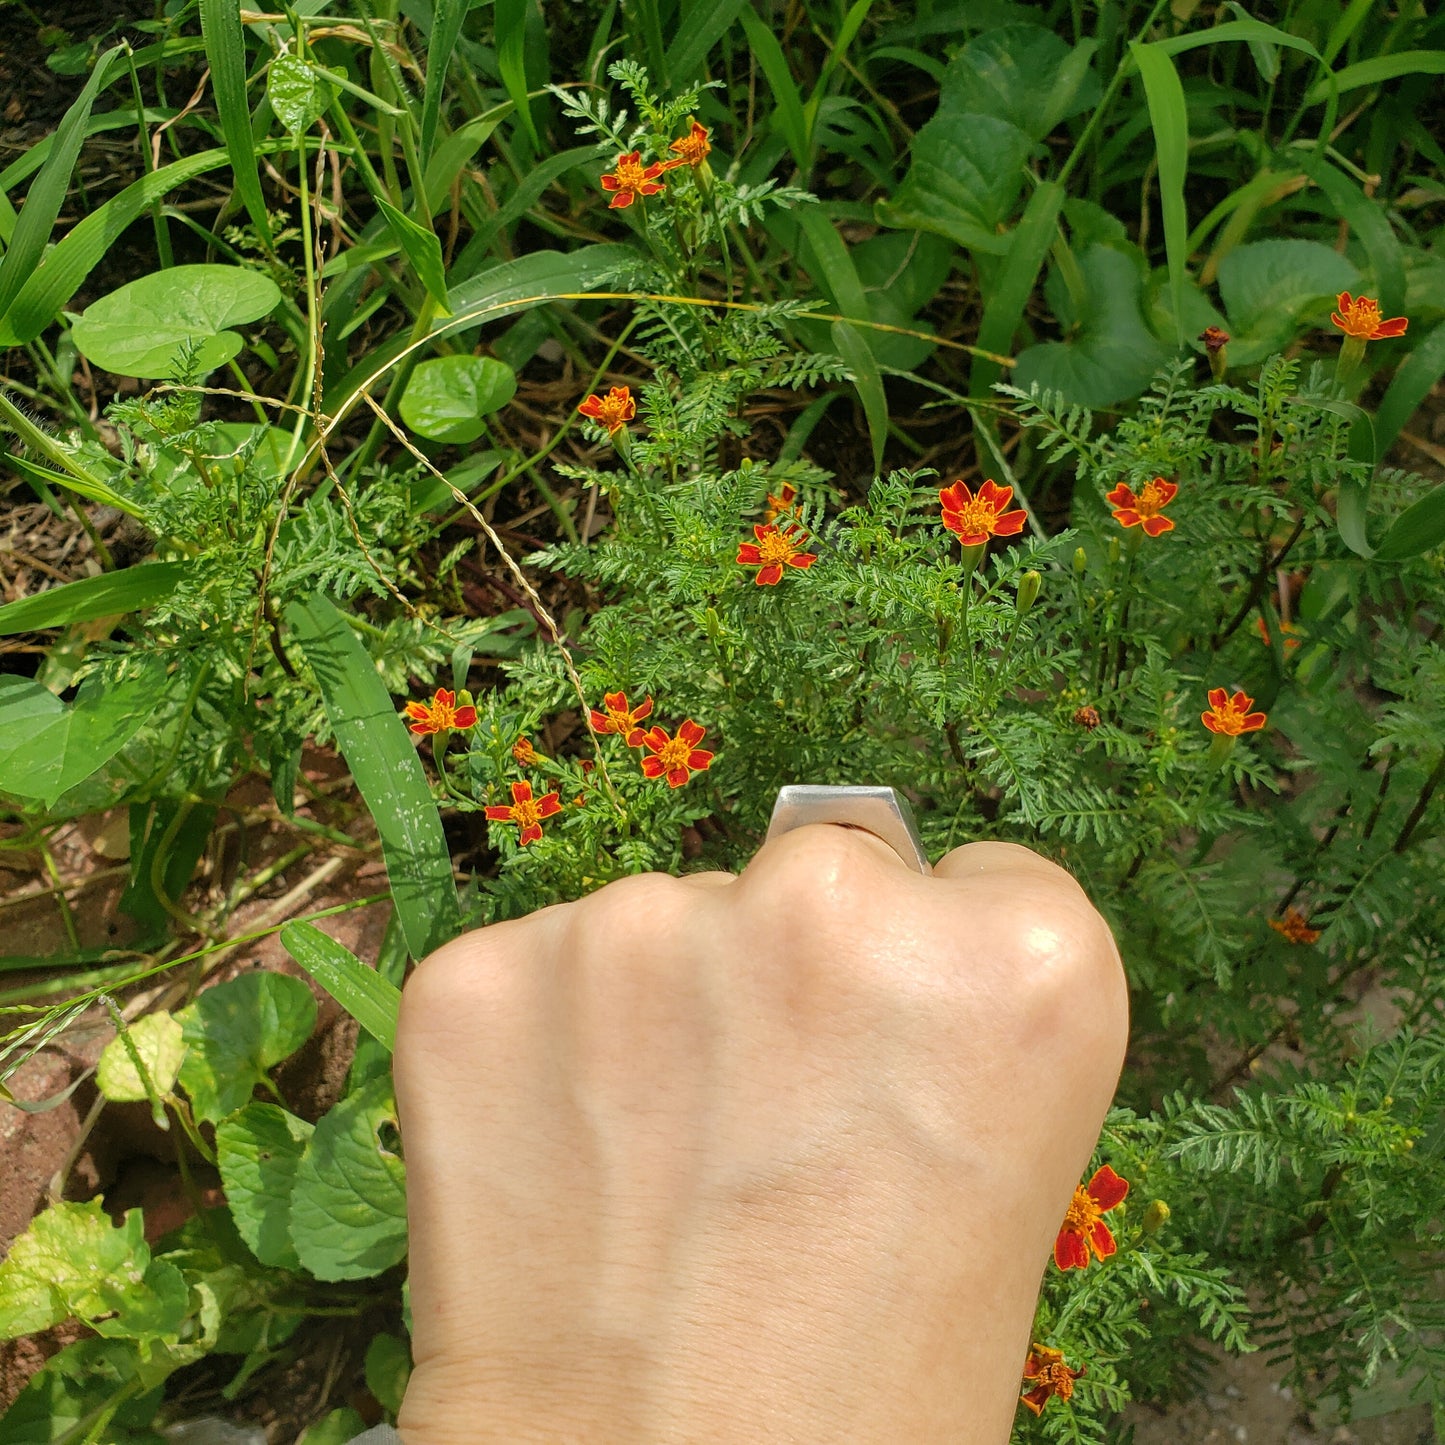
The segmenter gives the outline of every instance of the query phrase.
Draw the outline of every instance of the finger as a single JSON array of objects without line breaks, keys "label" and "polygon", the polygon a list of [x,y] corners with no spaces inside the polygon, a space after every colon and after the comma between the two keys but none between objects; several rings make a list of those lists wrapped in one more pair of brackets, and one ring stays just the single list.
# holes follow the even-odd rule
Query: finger
[{"label": "finger", "polygon": [[866,860],[882,865],[888,871],[916,878],[920,877],[891,845],[867,830],[852,824],[817,822],[802,825],[768,837],[744,868],[743,878],[772,874],[798,858],[817,859],[819,855]]},{"label": "finger", "polygon": [[1006,842],[982,841],[964,845],[950,851],[934,867],[934,877],[965,880],[994,875],[1009,875],[1068,885],[1075,890],[1079,885],[1068,872],[1033,850],[1021,845]]}]

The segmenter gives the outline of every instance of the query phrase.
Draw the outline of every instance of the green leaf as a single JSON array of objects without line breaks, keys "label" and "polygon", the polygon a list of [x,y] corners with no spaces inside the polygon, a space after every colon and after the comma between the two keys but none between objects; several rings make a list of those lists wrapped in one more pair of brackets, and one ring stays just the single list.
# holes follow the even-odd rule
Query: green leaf
[{"label": "green leaf", "polygon": [[1445,485],[1440,485],[1418,500],[1393,522],[1375,552],[1376,559],[1383,561],[1399,560],[1421,554],[1445,543]]},{"label": "green leaf", "polygon": [[457,355],[425,360],[413,372],[399,405],[404,422],[417,434],[431,440],[455,444],[471,443],[486,432],[485,417],[499,410],[513,398],[517,383],[515,373],[505,363],[488,357]]},{"label": "green leaf", "polygon": [[992,116],[1011,123],[1036,142],[1044,139],[1067,117],[1094,106],[1100,95],[1099,82],[1088,67],[1096,46],[1091,40],[1073,48],[1051,30],[1028,24],[1012,24],[989,29],[969,41],[948,68],[941,86],[940,108],[967,114]]},{"label": "green leaf", "polygon": [[389,227],[426,290],[445,312],[447,303],[447,293],[444,263],[439,239],[432,230],[419,224],[379,196],[376,203],[385,217]]},{"label": "green leaf", "polygon": [[140,1209],[129,1210],[118,1227],[105,1216],[99,1198],[84,1204],[60,1203],[43,1210],[14,1242],[0,1268],[0,1339],[11,1339],[43,1330],[70,1318],[79,1318],[105,1337],[143,1339],[175,1336],[188,1311],[188,1288],[175,1266],[151,1259]]},{"label": "green leaf", "polygon": [[307,132],[332,102],[334,94],[331,86],[313,66],[295,55],[287,53],[277,56],[270,64],[267,83],[267,96],[273,110],[284,127],[295,137]]},{"label": "green leaf", "polygon": [[1188,166],[1188,115],[1181,83],[1170,56],[1153,45],[1131,42],[1130,49],[1143,81],[1156,148],[1163,227],[1178,345],[1184,345],[1183,322],[1187,276],[1188,226],[1184,192]]},{"label": "green leaf", "polygon": [[[29,1381],[0,1420],[0,1445],[50,1445],[72,1439],[80,1440],[105,1408],[136,1382],[140,1362],[136,1346],[130,1341],[90,1337],[78,1341],[51,1357]],[[106,1445],[130,1445],[137,1441],[159,1445],[160,1438],[147,1431],[142,1435],[131,1434],[150,1424],[160,1403],[165,1386],[158,1383],[142,1394],[125,1399],[107,1425]]]},{"label": "green leaf", "polygon": [[1380,460],[1445,372],[1445,322],[1436,327],[1415,345],[1411,353],[1397,371],[1380,403],[1375,416],[1376,462]]},{"label": "green leaf", "polygon": [[494,28],[497,68],[508,96],[515,106],[524,131],[534,151],[541,151],[541,145],[531,113],[525,62],[527,0],[494,0]]},{"label": "green leaf", "polygon": [[300,1269],[300,1260],[291,1241],[289,1222],[292,1196],[301,1159],[314,1127],[274,1104],[253,1101],[220,1122],[215,1129],[218,1164],[231,1213],[242,1239],[262,1264],[289,1270]]},{"label": "green leaf", "polygon": [[21,411],[0,390],[0,420],[16,434],[31,453],[48,461],[61,470],[53,472],[27,458],[5,453],[4,459],[12,469],[45,485],[66,488],[88,498],[114,507],[129,516],[139,519],[140,513],[135,504],[110,487],[102,478],[95,475],[77,460],[73,449],[58,441]]},{"label": "green leaf", "polygon": [[801,95],[781,46],[772,28],[761,19],[750,3],[738,10],[749,48],[766,78],[774,106],[771,124],[788,145],[798,169],[806,177],[811,168],[807,122]]},{"label": "green leaf", "polygon": [[1322,243],[1301,239],[1271,239],[1239,245],[1220,262],[1218,278],[1220,296],[1229,320],[1231,365],[1250,365],[1286,345],[1309,313],[1319,311],[1323,302],[1333,302],[1340,291],[1357,289],[1360,274],[1350,262]]},{"label": "green leaf", "polygon": [[198,176],[227,164],[226,151],[213,148],[171,163],[145,175],[83,217],[64,238],[51,248],[25,281],[0,327],[0,346],[18,345],[32,340],[51,324],[116,242],[117,236],[165,195]]},{"label": "green leaf", "polygon": [[562,296],[588,292],[623,268],[635,268],[638,258],[631,247],[619,244],[596,244],[568,253],[540,251],[494,266],[449,290],[447,298],[452,317],[438,320],[433,327],[433,334],[495,320]]},{"label": "green leaf", "polygon": [[231,163],[234,184],[252,221],[269,248],[273,239],[264,197],[259,183],[250,112],[246,94],[246,61],[245,38],[240,19],[240,7],[228,0],[200,0],[199,7],[202,32],[222,134]]},{"label": "green leaf", "polygon": [[847,320],[839,320],[832,324],[831,333],[834,346],[848,366],[865,412],[871,438],[875,473],[881,471],[883,452],[887,437],[888,417],[886,394],[877,364],[862,334]]},{"label": "green leaf", "polygon": [[248,1103],[256,1086],[270,1083],[267,1071],[306,1043],[316,1022],[316,1001],[310,990],[301,980],[268,971],[255,971],[203,991],[194,1002],[177,1014],[189,1049],[178,1076],[199,1119],[214,1123]]},{"label": "green leaf", "polygon": [[1095,244],[1084,249],[1077,258],[1085,283],[1085,303],[1070,339],[1033,346],[1019,354],[1011,381],[1026,390],[1032,384],[1058,392],[1070,403],[1102,408],[1140,393],[1169,354],[1146,326],[1140,307],[1141,282],[1135,260],[1111,247]]},{"label": "green leaf", "polygon": [[385,1271],[405,1257],[407,1238],[404,1163],[394,1148],[397,1124],[391,1079],[381,1077],[344,1099],[319,1121],[303,1156],[292,1198],[291,1230],[293,1242],[304,1267],[321,1280],[365,1279]]},{"label": "green leaf", "polygon": [[297,1439],[296,1445],[346,1445],[366,1430],[364,1418],[353,1408],[344,1407],[329,1412],[322,1420],[306,1428]]},{"label": "green leaf", "polygon": [[680,8],[676,35],[666,54],[666,69],[674,87],[681,88],[689,84],[702,68],[710,51],[729,29],[742,11],[745,0],[686,0]]},{"label": "green leaf", "polygon": [[[1445,74],[1445,49],[1406,51],[1372,57],[1336,72],[1333,78],[1336,89],[1341,92],[1365,86],[1373,86],[1409,74]],[[1330,87],[1327,79],[1316,83],[1305,96],[1305,105],[1318,104],[1328,97]]]},{"label": "green leaf", "polygon": [[370,1034],[390,1051],[394,1050],[397,1021],[400,1005],[400,990],[354,956],[351,952],[310,923],[292,922],[281,929],[281,942],[294,959]]},{"label": "green leaf", "polygon": [[469,0],[434,0],[426,60],[423,106],[420,133],[420,148],[422,161],[425,166],[431,158],[440,116],[440,107],[446,75],[469,5]]},{"label": "green leaf", "polygon": [[419,758],[399,714],[374,665],[339,611],[318,593],[289,607],[286,617],[315,676],[337,742],[377,826],[399,919],[413,957],[420,958],[458,934],[460,917],[450,856],[436,807]]},{"label": "green leaf", "polygon": [[69,789],[97,772],[154,716],[164,673],[160,663],[121,683],[110,687],[94,676],[83,683],[73,705],[66,705],[46,688],[29,679],[0,675],[0,793],[39,799],[49,808]]},{"label": "green leaf", "polygon": [[194,365],[198,373],[208,373],[240,353],[242,337],[226,328],[254,321],[269,314],[281,300],[280,290],[270,278],[240,267],[200,264],[180,266],[149,274],[95,301],[74,324],[71,335],[81,353],[93,364],[119,375],[163,379],[175,373],[187,348],[194,348]]},{"label": "green leaf", "polygon": [[[163,1095],[171,1091],[179,1073],[185,1052],[182,1024],[168,1012],[160,1011],[142,1016],[128,1030],[130,1039],[158,1094]],[[140,1102],[150,1097],[121,1036],[116,1036],[103,1050],[97,1067],[96,1086],[100,1094],[114,1102]]]},{"label": "green leaf", "polygon": [[101,55],[78,98],[65,113],[53,139],[49,157],[32,184],[17,219],[8,248],[0,264],[0,320],[7,316],[12,303],[40,261],[69,188],[71,175],[85,137],[85,128],[95,101],[123,47],[116,46]]},{"label": "green leaf", "polygon": [[66,625],[97,618],[123,615],[151,605],[172,595],[186,575],[187,564],[180,562],[142,564],[57,586],[41,593],[0,606],[0,636]]},{"label": "green leaf", "polygon": [[473,256],[486,253],[497,235],[511,225],[533,207],[547,188],[563,175],[597,160],[601,149],[596,144],[569,149],[544,159],[527,171],[502,206],[478,225],[466,249],[466,255]]},{"label": "green leaf", "polygon": [[1348,224],[1369,258],[1375,284],[1371,294],[1376,294],[1383,316],[1398,315],[1405,303],[1406,281],[1402,249],[1383,206],[1366,196],[1360,185],[1314,152],[1304,150],[1299,158],[1302,169],[1324,191],[1337,215]]},{"label": "green leaf", "polygon": [[412,1367],[411,1354],[407,1342],[394,1334],[380,1333],[374,1337],[367,1349],[364,1368],[367,1388],[390,1414],[398,1415]]}]

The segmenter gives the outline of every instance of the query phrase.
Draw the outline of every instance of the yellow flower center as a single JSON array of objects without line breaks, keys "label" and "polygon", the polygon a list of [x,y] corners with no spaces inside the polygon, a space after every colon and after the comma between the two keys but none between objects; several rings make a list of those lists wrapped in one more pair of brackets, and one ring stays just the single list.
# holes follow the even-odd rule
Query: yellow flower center
[{"label": "yellow flower center", "polygon": [[766,536],[759,544],[759,554],[764,565],[772,565],[786,563],[797,551],[790,539],[778,531]]},{"label": "yellow flower center", "polygon": [[679,736],[669,740],[656,755],[668,772],[687,767],[691,748],[685,740]]},{"label": "yellow flower center", "polygon": [[1150,481],[1138,495],[1134,509],[1143,517],[1151,517],[1159,514],[1166,503],[1162,490],[1156,481]]},{"label": "yellow flower center", "polygon": [[639,160],[622,159],[618,162],[615,173],[620,189],[627,190],[638,190],[646,181],[645,169]]},{"label": "yellow flower center", "polygon": [[607,712],[608,717],[617,732],[624,735],[633,729],[634,725],[631,716],[626,712],[610,707]]},{"label": "yellow flower center", "polygon": [[1087,1238],[1095,1225],[1101,1218],[1103,1211],[1084,1187],[1076,1186],[1073,1198],[1069,1206],[1063,1226],[1065,1230],[1081,1233]]},{"label": "yellow flower center", "polygon": [[454,729],[456,724],[456,712],[454,707],[441,700],[434,700],[431,706],[431,720],[438,729]]},{"label": "yellow flower center", "polygon": [[691,166],[699,166],[711,151],[709,139],[705,133],[694,133],[682,138],[671,145],[670,149],[677,154]]},{"label": "yellow flower center", "polygon": [[520,827],[524,829],[538,823],[540,819],[537,803],[534,799],[521,802],[514,802],[511,809],[513,819]]},{"label": "yellow flower center", "polygon": [[1377,302],[1372,298],[1361,296],[1353,299],[1350,306],[1344,313],[1346,323],[1345,330],[1348,335],[1370,340],[1381,321],[1381,313]]},{"label": "yellow flower center", "polygon": [[1243,731],[1242,723],[1246,714],[1241,708],[1237,707],[1231,697],[1222,707],[1213,708],[1214,715],[1221,731],[1227,736],[1240,736]]},{"label": "yellow flower center", "polygon": [[982,534],[993,535],[997,518],[995,510],[980,498],[967,503],[957,514],[958,523],[955,529],[964,536]]},{"label": "yellow flower center", "polygon": [[1047,1387],[1065,1401],[1071,1399],[1074,1383],[1074,1376],[1072,1371],[1060,1361],[1049,1361],[1041,1366],[1037,1375],[1031,1377]]},{"label": "yellow flower center", "polygon": [[625,424],[629,408],[627,399],[608,397],[601,400],[597,421],[609,432],[615,431]]}]

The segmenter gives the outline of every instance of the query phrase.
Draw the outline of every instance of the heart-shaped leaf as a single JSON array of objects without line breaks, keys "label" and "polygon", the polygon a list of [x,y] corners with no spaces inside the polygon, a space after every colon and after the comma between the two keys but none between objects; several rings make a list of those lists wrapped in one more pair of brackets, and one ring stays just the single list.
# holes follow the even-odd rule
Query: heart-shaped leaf
[{"label": "heart-shaped leaf", "polygon": [[[128,1029],[130,1040],[150,1078],[157,1094],[164,1095],[170,1091],[178,1076],[185,1050],[182,1026],[170,1013],[160,1011],[142,1017]],[[97,1068],[96,1085],[103,1097],[115,1102],[138,1102],[148,1098],[147,1091],[123,1038],[116,1036],[102,1052]]]},{"label": "heart-shaped leaf", "polygon": [[414,432],[430,440],[463,445],[477,439],[486,429],[484,417],[499,410],[511,400],[517,388],[515,373],[505,363],[488,357],[456,355],[426,360],[416,367],[399,404],[404,421]]},{"label": "heart-shaped leaf", "polygon": [[186,362],[197,375],[206,374],[235,357],[244,345],[241,335],[227,328],[252,322],[270,313],[282,298],[278,286],[267,277],[241,267],[200,264],[179,266],[144,276],[95,301],[72,326],[72,337],[81,353],[93,364],[118,375],[160,380],[173,375]]},{"label": "heart-shaped leaf", "polygon": [[333,87],[308,63],[293,54],[282,54],[272,61],[268,75],[267,97],[280,122],[293,135],[300,135],[310,128],[330,104],[334,94]]},{"label": "heart-shaped leaf", "polygon": [[216,1129],[217,1158],[227,1199],[239,1233],[258,1260],[267,1265],[294,1270],[301,1266],[290,1236],[291,1198],[299,1165],[314,1127],[274,1104],[254,1101],[221,1122]]},{"label": "heart-shaped leaf", "polygon": [[1229,320],[1231,366],[1248,365],[1287,345],[1310,312],[1324,312],[1340,291],[1357,289],[1360,274],[1348,260],[1323,243],[1300,239],[1271,239],[1240,245],[1227,254],[1220,263],[1218,275],[1219,293]]}]

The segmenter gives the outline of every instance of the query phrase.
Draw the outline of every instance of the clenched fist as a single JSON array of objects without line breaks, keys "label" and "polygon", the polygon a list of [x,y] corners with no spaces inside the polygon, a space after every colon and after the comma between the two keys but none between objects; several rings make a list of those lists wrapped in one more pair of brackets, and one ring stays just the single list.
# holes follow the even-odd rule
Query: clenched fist
[{"label": "clenched fist", "polygon": [[415,1367],[400,1421],[406,1445],[769,1445],[778,1442],[908,1445],[1001,1445],[1009,1436],[1041,1273],[1118,1081],[1128,1026],[1125,982],[1109,930],[1069,875],[1022,847],[981,842],[954,851],[922,878],[870,834],[819,823],[768,841],[741,875],[640,876],[615,882],[586,898],[465,935],[423,962],[405,988],[394,1067],[408,1173]]}]

